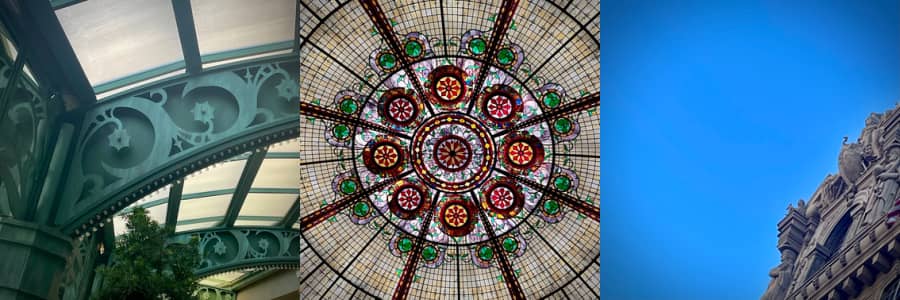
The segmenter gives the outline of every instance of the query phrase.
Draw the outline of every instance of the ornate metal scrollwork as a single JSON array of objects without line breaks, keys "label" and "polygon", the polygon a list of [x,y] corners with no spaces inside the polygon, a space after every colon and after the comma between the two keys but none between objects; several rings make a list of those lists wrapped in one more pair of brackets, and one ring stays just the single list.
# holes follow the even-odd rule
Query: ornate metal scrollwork
[{"label": "ornate metal scrollwork", "polygon": [[199,251],[201,255],[201,263],[195,273],[201,276],[238,269],[276,267],[295,267],[300,264],[297,260],[300,250],[300,235],[298,230],[291,229],[255,228],[233,228],[221,229],[208,230],[182,233],[169,239],[172,243],[185,243],[193,238],[199,238]]},{"label": "ornate metal scrollwork", "polygon": [[68,300],[85,299],[90,293],[91,286],[96,259],[101,255],[98,251],[98,247],[101,243],[102,237],[98,236],[94,236],[87,239],[74,239],[73,252],[68,258],[65,271],[62,275],[59,299]]},{"label": "ornate metal scrollwork", "polygon": [[298,120],[297,57],[284,57],[207,72],[198,76],[177,79],[101,102],[84,114],[74,151],[66,185],[63,189],[58,220],[66,232],[72,232],[98,215],[100,219],[157,188],[192,171],[230,156],[292,137]]},{"label": "ornate metal scrollwork", "polygon": [[200,286],[195,292],[194,296],[197,296],[197,299],[204,300],[232,300],[236,299],[236,294],[234,291],[223,289],[207,286]]},{"label": "ornate metal scrollwork", "polygon": [[50,105],[45,94],[21,72],[15,72],[15,65],[4,58],[0,58],[0,95],[6,95],[6,99],[0,99],[0,216],[9,216],[24,217],[28,206],[28,200],[34,196],[29,194],[36,183],[33,179],[46,159],[51,117],[56,115],[60,109],[58,105]]}]

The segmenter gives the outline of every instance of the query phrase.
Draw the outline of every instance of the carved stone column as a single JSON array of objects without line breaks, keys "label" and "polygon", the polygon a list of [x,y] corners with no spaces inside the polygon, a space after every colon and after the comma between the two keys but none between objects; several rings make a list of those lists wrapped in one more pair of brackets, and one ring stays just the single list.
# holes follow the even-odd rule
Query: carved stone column
[{"label": "carved stone column", "polygon": [[797,270],[796,265],[796,259],[798,254],[803,247],[808,228],[808,222],[804,213],[806,209],[805,205],[802,200],[798,204],[798,208],[788,206],[788,211],[784,219],[778,224],[779,234],[778,248],[781,253],[781,263],[770,272],[772,279],[768,288],[763,295],[761,299],[768,300],[783,299],[787,294]]},{"label": "carved stone column", "polygon": [[66,260],[72,251],[72,242],[70,238],[52,229],[34,224],[9,218],[0,218],[0,254],[0,273],[0,299],[51,299],[55,297],[63,271],[66,266]]},{"label": "carved stone column", "polygon": [[800,206],[799,208],[790,207],[785,217],[779,222],[778,227],[779,232],[778,249],[783,250],[787,248],[799,253],[804,244],[804,239],[808,230],[808,221],[805,215],[805,208],[801,199]]}]

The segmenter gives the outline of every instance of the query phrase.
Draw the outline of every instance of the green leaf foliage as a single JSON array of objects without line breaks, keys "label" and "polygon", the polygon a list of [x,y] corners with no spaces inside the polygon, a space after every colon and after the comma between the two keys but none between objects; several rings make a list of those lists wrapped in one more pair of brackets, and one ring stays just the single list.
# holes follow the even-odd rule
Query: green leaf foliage
[{"label": "green leaf foliage", "polygon": [[195,238],[187,244],[166,243],[166,238],[174,233],[174,226],[162,227],[148,216],[145,208],[136,208],[127,215],[127,232],[117,238],[111,265],[98,267],[96,271],[105,280],[100,289],[93,294],[93,299],[169,299],[176,300],[197,298],[192,295],[197,288],[198,277],[193,272],[200,262],[200,256],[197,250],[199,241]]}]

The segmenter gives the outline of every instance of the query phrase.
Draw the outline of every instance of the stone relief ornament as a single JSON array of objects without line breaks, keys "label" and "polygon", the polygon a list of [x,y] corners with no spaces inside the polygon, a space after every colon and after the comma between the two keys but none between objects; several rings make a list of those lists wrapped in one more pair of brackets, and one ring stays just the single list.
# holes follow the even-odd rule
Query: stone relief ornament
[{"label": "stone relief ornament", "polygon": [[805,215],[808,221],[807,226],[807,230],[803,240],[803,245],[809,245],[813,240],[812,238],[815,233],[818,226],[819,221],[820,217],[820,208],[823,202],[819,201],[814,203],[810,202],[807,206],[805,211]]},{"label": "stone relief ornament", "polygon": [[878,219],[887,209],[890,204],[896,197],[896,193],[900,184],[900,145],[894,144],[887,149],[886,159],[879,164],[873,167],[873,173],[876,177],[875,192],[875,200],[870,202],[866,212],[864,224],[870,223]]},{"label": "stone relief ornament", "polygon": [[772,278],[767,289],[761,298],[761,300],[779,300],[784,299],[793,277],[794,265],[797,255],[795,251],[791,249],[783,249],[781,252],[781,263],[770,271],[769,276]]},{"label": "stone relief ornament", "polygon": [[830,200],[837,199],[847,186],[847,183],[840,176],[836,176],[829,174],[828,178],[832,180],[829,186],[829,192]]},{"label": "stone relief ornament", "polygon": [[[802,297],[819,298],[822,294],[822,289],[830,289],[835,282],[840,283],[846,278],[833,279],[834,271],[823,266],[847,266],[853,257],[865,251],[880,251],[877,245],[867,245],[868,241],[874,242],[881,224],[877,224],[887,215],[886,225],[890,229],[891,222],[890,217],[898,211],[895,201],[900,202],[900,169],[900,117],[892,109],[886,112],[869,114],[864,128],[855,143],[851,143],[844,137],[838,160],[838,174],[827,176],[812,195],[808,203],[800,203],[795,207],[789,207],[787,214],[779,223],[779,237],[778,248],[782,256],[780,263],[770,271],[771,281],[761,299],[792,299],[798,296]],[[847,242],[842,245],[828,245],[837,226],[846,227],[846,233],[837,233],[843,241],[862,240],[866,243]],[[869,240],[861,239],[860,234],[868,235]],[[848,298],[860,297],[855,294]]]},{"label": "stone relief ornament", "polygon": [[848,137],[844,137],[841,150],[838,161],[839,161],[839,171],[840,175],[849,185],[853,186],[861,174],[866,168],[865,161],[863,155],[863,145],[856,143],[846,144]]},{"label": "stone relief ornament", "polygon": [[[797,256],[811,238],[813,232],[808,229],[807,225],[809,225],[808,209],[813,207],[814,203],[808,204],[801,199],[797,203],[796,208],[792,205],[787,206],[787,216],[778,224],[778,248],[781,253],[781,261],[776,267],[771,270],[769,274],[772,279],[762,299],[784,299],[790,287],[793,278],[794,270],[798,270]],[[805,262],[802,260],[798,263],[802,266]],[[820,201],[815,201],[822,198],[817,198],[814,201],[821,203]]]},{"label": "stone relief ornament", "polygon": [[884,142],[883,133],[883,128],[880,126],[882,114],[873,113],[866,119],[866,127],[864,128],[858,141],[860,144],[864,145],[863,153],[865,160],[869,163],[881,157],[882,153],[882,143]]}]

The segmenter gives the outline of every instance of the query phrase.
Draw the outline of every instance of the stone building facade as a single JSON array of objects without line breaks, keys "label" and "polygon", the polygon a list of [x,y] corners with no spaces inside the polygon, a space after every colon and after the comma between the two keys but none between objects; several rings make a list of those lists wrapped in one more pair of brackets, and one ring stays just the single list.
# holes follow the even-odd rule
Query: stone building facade
[{"label": "stone building facade", "polygon": [[899,299],[898,282],[900,271],[900,225],[887,222],[887,213],[893,209],[895,201],[900,194],[900,109],[891,109],[882,114],[873,113],[867,118],[865,127],[855,143],[848,143],[845,136],[838,160],[839,175],[828,174],[807,202],[801,200],[788,207],[786,215],[778,224],[778,248],[781,253],[781,262],[770,271],[771,282],[761,299]]}]

